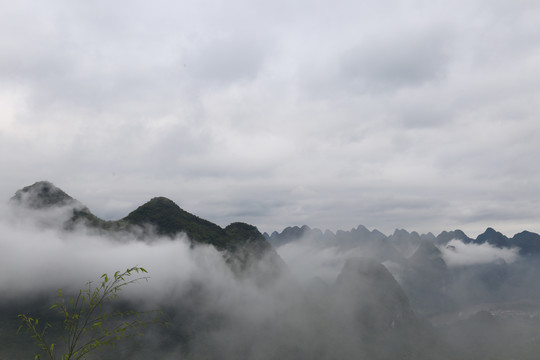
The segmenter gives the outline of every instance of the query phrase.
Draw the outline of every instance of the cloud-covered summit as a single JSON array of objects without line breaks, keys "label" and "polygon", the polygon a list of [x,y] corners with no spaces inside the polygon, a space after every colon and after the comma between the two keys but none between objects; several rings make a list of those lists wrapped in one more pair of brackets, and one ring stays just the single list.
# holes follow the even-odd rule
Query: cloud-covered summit
[{"label": "cloud-covered summit", "polygon": [[[496,322],[499,333],[509,334],[515,329],[529,329],[522,338],[504,337],[500,356],[514,356],[519,348],[522,359],[528,359],[536,337],[533,300],[525,312],[520,309],[523,299],[532,299],[540,294],[536,281],[539,254],[501,246],[514,241],[490,228],[475,240],[460,231],[444,232],[438,236],[397,229],[391,236],[360,226],[348,231],[322,231],[305,226],[293,227],[267,235],[286,264],[271,249],[256,227],[243,223],[234,223],[224,228],[188,213],[166,197],[156,197],[142,205],[120,221],[123,227],[102,227],[87,217],[72,219],[79,209],[71,197],[50,183],[39,182],[18,192],[20,198],[36,204],[30,195],[44,197],[37,208],[22,206],[15,200],[0,209],[1,288],[0,315],[3,326],[11,326],[13,314],[45,310],[56,289],[61,287],[69,295],[87,281],[102,274],[138,264],[148,269],[151,276],[147,284],[126,289],[121,306],[133,306],[142,310],[160,307],[169,324],[168,328],[156,329],[137,341],[121,345],[105,355],[113,357],[147,358],[158,354],[163,358],[189,355],[203,359],[235,359],[239,357],[267,359],[325,359],[361,357],[374,360],[408,357],[419,359],[461,359],[464,355],[489,354],[489,348],[470,346],[461,339],[465,334],[481,342],[484,337],[494,338],[484,325],[475,323],[487,317]],[[524,245],[538,238],[535,233],[523,232],[515,235]],[[14,357],[10,351],[20,348],[14,345],[0,350],[4,356]],[[3,331],[11,344],[20,344]],[[506,313],[512,313],[512,323],[504,319]],[[479,327],[477,331],[466,330],[472,324]],[[72,227],[63,226],[66,220],[74,222]],[[21,351],[32,351],[31,347],[24,345]],[[487,316],[473,314],[482,309]]]},{"label": "cloud-covered summit", "polygon": [[[348,260],[332,286],[313,297],[304,292],[308,285],[301,279],[295,279],[255,227],[244,223],[234,223],[224,228],[186,212],[168,198],[157,197],[142,205],[120,221],[139,226],[138,232],[128,227],[103,227],[85,217],[73,219],[79,208],[71,206],[77,201],[49,182],[38,182],[17,192],[12,202],[2,210],[0,219],[1,279],[0,319],[7,329],[13,322],[12,315],[22,311],[43,311],[56,288],[62,288],[68,297],[83,280],[128,264],[142,264],[151,272],[149,282],[125,290],[120,298],[123,306],[133,306],[142,310],[159,306],[167,320],[169,326],[139,340],[104,353],[112,358],[122,352],[131,358],[146,358],[151,354],[160,354],[160,358],[189,355],[201,359],[236,359],[239,353],[247,358],[274,359],[301,359],[347,357],[363,354],[369,358],[387,359],[412,353],[430,355],[435,337],[425,337],[427,326],[416,318],[400,286],[384,266],[372,259]],[[33,349],[22,341],[0,352],[4,356],[20,356]],[[45,217],[58,218],[57,224],[67,220],[75,224],[66,227],[40,221]],[[334,337],[345,329],[341,337]]]},{"label": "cloud-covered summit", "polygon": [[208,244],[220,251],[234,270],[242,272],[252,267],[256,268],[264,259],[267,269],[267,277],[271,278],[286,268],[282,261],[255,226],[239,222],[233,223],[224,228],[181,209],[176,203],[164,197],[154,197],[118,221],[106,221],[94,215],[88,208],[48,181],[40,181],[17,191],[10,201],[12,216],[22,218],[41,219],[41,225],[57,230],[62,229],[70,231],[83,231],[117,239],[134,238],[144,241],[166,237],[173,239],[183,235],[195,245]]},{"label": "cloud-covered summit", "polygon": [[46,181],[40,181],[16,191],[15,195],[9,201],[18,205],[36,209],[42,209],[56,206],[58,207],[72,205],[76,203],[77,201],[50,182]]}]

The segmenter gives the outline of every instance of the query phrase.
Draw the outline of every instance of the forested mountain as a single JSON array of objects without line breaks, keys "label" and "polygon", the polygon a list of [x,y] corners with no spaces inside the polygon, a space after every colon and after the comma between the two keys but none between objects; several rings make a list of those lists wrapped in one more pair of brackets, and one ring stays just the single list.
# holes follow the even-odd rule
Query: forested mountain
[{"label": "forested mountain", "polygon": [[[194,359],[343,359],[360,358],[369,360],[513,358],[534,359],[540,346],[540,286],[536,285],[540,266],[540,235],[525,231],[510,238],[490,228],[473,240],[460,230],[444,232],[436,236],[399,229],[389,236],[361,225],[349,231],[323,231],[306,226],[285,228],[281,233],[261,234],[255,226],[237,221],[224,228],[182,209],[170,199],[156,196],[117,221],[106,221],[97,217],[83,204],[49,182],[41,181],[17,191],[11,199],[6,221],[0,222],[4,250],[3,273],[17,274],[31,284],[9,280],[0,284],[0,335],[8,345],[0,349],[0,357],[17,358],[34,355],[39,350],[30,346],[31,339],[16,334],[18,313],[32,313],[54,322],[47,310],[57,288],[43,283],[46,275],[64,278],[71,288],[85,284],[78,274],[82,265],[109,264],[128,259],[150,263],[155,270],[151,282],[157,283],[150,293],[131,293],[131,297],[122,298],[119,306],[145,310],[153,306],[161,309],[169,326],[153,329],[140,338],[129,340],[101,353],[101,359],[189,358]],[[38,272],[31,272],[32,261],[42,264]],[[11,261],[22,253],[30,259]],[[60,327],[53,328],[52,334],[60,335]],[[489,342],[497,342],[498,346],[491,348]],[[97,261],[109,254],[108,260]]]},{"label": "forested mountain", "polygon": [[224,229],[213,223],[190,213],[182,209],[170,199],[163,197],[155,197],[139,207],[120,220],[114,221],[106,221],[97,217],[84,205],[48,181],[41,181],[18,190],[10,200],[12,204],[22,207],[41,210],[49,208],[68,207],[68,215],[63,223],[63,227],[67,230],[73,230],[78,226],[86,226],[99,232],[112,234],[120,232],[128,232],[142,240],[147,240],[156,236],[174,237],[184,233],[193,244],[208,244],[223,252],[229,263],[239,269],[253,265],[263,257],[271,258],[273,264],[277,267],[273,271],[278,272],[284,269],[284,264],[260,232],[254,226],[240,222],[231,224]]}]

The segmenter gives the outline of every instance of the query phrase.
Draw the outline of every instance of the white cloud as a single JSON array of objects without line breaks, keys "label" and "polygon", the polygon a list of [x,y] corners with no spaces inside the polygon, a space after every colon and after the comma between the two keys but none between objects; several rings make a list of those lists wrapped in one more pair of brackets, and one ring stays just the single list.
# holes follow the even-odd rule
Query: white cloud
[{"label": "white cloud", "polygon": [[485,264],[503,260],[508,263],[514,262],[518,257],[518,248],[498,248],[487,243],[481,244],[473,244],[475,243],[466,244],[459,240],[453,239],[447,245],[440,248],[444,261],[450,266],[461,266],[468,265]]},{"label": "white cloud", "polygon": [[81,229],[75,232],[64,232],[60,230],[62,223],[67,217],[62,215],[69,215],[70,208],[57,208],[44,211],[19,209],[15,212],[11,209],[3,209],[0,224],[1,233],[0,240],[1,257],[0,266],[0,287],[5,299],[42,293],[50,293],[51,289],[78,289],[88,281],[97,281],[103,273],[111,273],[137,265],[147,268],[152,279],[142,293],[152,292],[159,298],[162,290],[174,284],[180,288],[188,282],[200,276],[227,274],[228,270],[220,254],[214,248],[202,246],[192,250],[186,238],[179,237],[174,240],[157,238],[150,243],[136,240],[133,235],[125,234],[114,239],[95,234]]}]

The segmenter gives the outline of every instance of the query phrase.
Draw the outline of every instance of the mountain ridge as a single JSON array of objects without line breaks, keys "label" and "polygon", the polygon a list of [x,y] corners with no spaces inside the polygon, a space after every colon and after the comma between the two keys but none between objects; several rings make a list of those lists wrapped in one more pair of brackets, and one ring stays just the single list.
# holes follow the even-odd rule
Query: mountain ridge
[{"label": "mountain ridge", "polygon": [[331,245],[341,241],[341,246],[345,243],[349,244],[358,243],[359,239],[367,241],[389,241],[402,252],[410,256],[425,239],[438,245],[446,245],[452,240],[459,240],[466,244],[488,244],[498,248],[518,248],[521,255],[540,254],[540,234],[525,230],[516,234],[510,238],[490,227],[475,238],[471,238],[461,230],[443,231],[436,236],[431,233],[421,234],[415,231],[409,232],[404,229],[396,229],[392,235],[386,235],[376,229],[370,231],[363,224],[349,231],[339,230],[334,233],[328,230],[323,233],[320,229],[304,226],[291,226],[284,228],[281,232],[275,231],[270,234],[262,233],[265,237],[275,248],[303,238],[310,238]]},{"label": "mountain ridge", "polygon": [[131,233],[141,240],[149,239],[156,235],[173,238],[180,234],[185,234],[193,245],[201,244],[212,245],[219,251],[223,252],[228,263],[232,265],[234,269],[241,270],[258,263],[263,257],[270,258],[270,262],[277,267],[284,267],[284,263],[264,237],[255,226],[239,222],[233,223],[224,228],[207,220],[201,218],[182,209],[173,201],[165,197],[154,197],[119,220],[107,221],[96,216],[86,206],[57,187],[49,181],[39,181],[17,191],[10,200],[11,204],[34,210],[43,210],[56,207],[72,207],[69,218],[65,220],[63,226],[65,230],[73,230],[82,224],[99,232],[126,232]]},{"label": "mountain ridge", "polygon": [[[540,286],[533,288],[540,265],[540,257],[524,257],[511,264],[503,260],[460,267],[447,266],[443,255],[452,249],[446,244],[456,238],[468,244],[488,244],[494,247],[516,245],[522,254],[540,254],[540,235],[525,230],[510,239],[490,228],[473,240],[460,230],[442,232],[437,236],[398,228],[389,236],[361,225],[349,231],[323,231],[306,226],[285,228],[281,233],[261,234],[255,226],[240,222],[234,222],[223,228],[184,210],[173,201],[164,197],[154,197],[117,221],[105,221],[94,215],[87,207],[49,182],[39,182],[17,191],[9,202],[40,211],[57,206],[71,211],[50,211],[51,216],[68,214],[63,227],[74,232],[86,225],[98,232],[113,233],[117,231],[133,232],[136,240],[152,240],[154,236],[173,239],[180,233],[186,234],[194,247],[200,244],[213,246],[221,252],[235,274],[245,275],[238,284],[249,285],[250,292],[255,289],[264,290],[251,304],[229,300],[238,298],[223,295],[230,287],[220,287],[216,293],[209,291],[215,284],[211,281],[190,281],[188,291],[167,305],[172,316],[173,332],[168,329],[159,335],[175,346],[179,339],[188,343],[193,335],[195,342],[222,325],[228,341],[230,331],[240,326],[239,339],[247,338],[245,345],[227,350],[221,341],[215,342],[216,358],[223,358],[222,351],[239,356],[254,348],[258,351],[272,351],[267,358],[302,359],[325,359],[348,358],[353,354],[370,360],[413,359],[463,359],[441,338],[426,319],[492,301],[507,302],[540,295]],[[280,281],[268,282],[266,275],[274,279],[292,278],[289,272],[278,272],[287,267],[272,246],[278,247],[303,238],[318,245],[338,247],[330,265],[341,268],[332,284],[321,282],[306,291],[294,280],[284,286]],[[285,307],[276,312],[272,321],[234,321],[255,303],[259,304],[263,313],[272,310],[285,293],[288,299]],[[270,258],[260,264],[266,269],[270,263],[273,270],[260,277],[258,271],[242,271]],[[226,306],[214,309],[208,306],[218,302],[224,298]],[[275,301],[265,302],[271,290],[277,290]],[[267,336],[274,336],[278,344],[270,349]],[[237,295],[239,287],[231,286],[229,295]],[[233,303],[239,304],[237,311],[227,313]],[[311,261],[309,251],[300,255]],[[458,330],[466,326],[455,322]],[[199,302],[209,295],[202,307]],[[302,324],[303,332],[299,332],[298,324]],[[20,211],[21,216],[26,216],[27,211]],[[235,327],[227,327],[228,320]],[[208,309],[216,311],[207,315]]]}]

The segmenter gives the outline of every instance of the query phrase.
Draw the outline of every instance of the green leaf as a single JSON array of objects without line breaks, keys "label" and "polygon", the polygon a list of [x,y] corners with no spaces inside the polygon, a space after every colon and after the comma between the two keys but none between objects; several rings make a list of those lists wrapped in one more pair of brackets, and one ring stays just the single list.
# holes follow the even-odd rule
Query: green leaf
[{"label": "green leaf", "polygon": [[[107,274],[101,276],[101,282],[95,285],[91,282],[86,283],[86,287],[79,291],[78,295],[74,298],[64,299],[62,289],[57,290],[58,301],[49,308],[50,310],[57,309],[58,313],[64,315],[63,324],[64,336],[66,343],[62,345],[70,349],[67,353],[59,356],[63,359],[81,359],[89,353],[106,345],[114,345],[116,341],[126,337],[130,337],[142,334],[136,329],[160,322],[156,319],[145,322],[133,320],[132,316],[138,316],[146,314],[135,311],[113,311],[107,312],[107,307],[102,306],[104,303],[118,299],[118,294],[123,287],[141,280],[148,280],[148,276],[132,279],[127,278],[138,272],[148,273],[146,269],[137,266],[122,272],[116,271],[111,282]],[[46,330],[52,326],[48,323],[37,329],[40,320],[23,314],[18,315],[21,322],[17,332],[26,326],[31,336],[42,351],[46,353],[49,360],[54,358],[53,353],[57,344],[51,344],[47,341]],[[114,319],[118,317],[128,320],[114,330],[107,329],[108,319]],[[85,344],[77,344],[83,337]],[[41,359],[39,353],[34,359]]]}]

